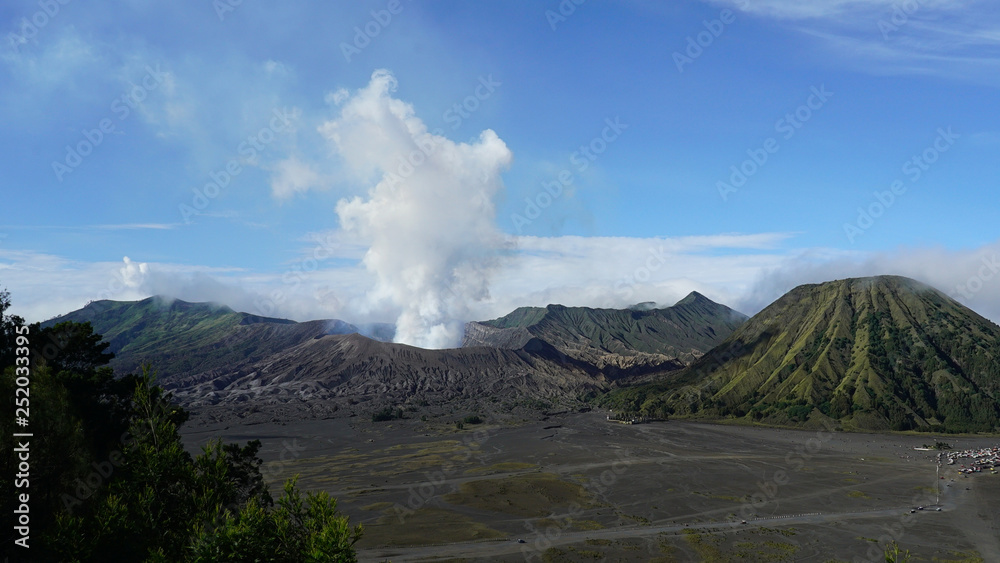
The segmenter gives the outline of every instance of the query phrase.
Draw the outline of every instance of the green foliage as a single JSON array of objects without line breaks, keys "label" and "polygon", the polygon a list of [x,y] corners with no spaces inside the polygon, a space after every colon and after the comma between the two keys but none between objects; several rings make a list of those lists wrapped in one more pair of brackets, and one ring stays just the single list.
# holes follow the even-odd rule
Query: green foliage
[{"label": "green foliage", "polygon": [[636,413],[640,412],[645,404],[649,401],[657,397],[668,389],[666,386],[653,384],[619,389],[612,393],[606,394],[595,400],[598,406],[620,412]]},{"label": "green foliage", "polygon": [[79,374],[88,374],[98,367],[108,365],[115,355],[106,351],[111,344],[102,341],[102,336],[95,333],[89,321],[83,323],[65,321],[43,328],[36,322],[31,328],[39,355],[56,372],[68,371]]},{"label": "green foliage", "polygon": [[[188,561],[356,561],[353,546],[362,534],[361,526],[349,527],[347,518],[337,513],[335,501],[325,494],[309,494],[303,500],[293,481],[286,484],[283,497],[275,504],[260,473],[259,440],[242,446],[212,441],[195,457],[184,450],[178,429],[187,419],[187,413],[171,403],[170,396],[157,386],[151,369],[144,367],[141,374],[116,378],[104,364],[110,359],[106,346],[88,323],[62,323],[48,328],[31,327],[32,357],[40,360],[31,368],[32,456],[31,482],[45,484],[31,489],[31,544],[33,560],[82,562],[125,561],[183,562]],[[13,491],[14,456],[0,456],[0,488]],[[0,379],[0,393],[14,401],[14,366],[6,366]],[[0,432],[14,433],[12,417],[0,417]],[[0,499],[0,509],[12,514],[12,494]],[[0,318],[10,303],[5,291],[0,294]],[[5,545],[13,545],[13,528],[5,529]]]},{"label": "green foliage", "polygon": [[122,451],[123,463],[100,492],[74,511],[60,513],[48,542],[57,558],[78,561],[355,561],[352,546],[361,536],[361,527],[349,528],[346,518],[337,514],[335,502],[327,496],[310,494],[304,503],[293,481],[288,483],[276,509],[260,473],[259,440],[242,447],[214,441],[203,448],[203,453],[193,458],[184,449],[168,403],[147,368],[137,381],[132,398],[133,409]]},{"label": "green foliage", "polygon": [[803,422],[807,420],[814,407],[811,405],[793,405],[786,408],[785,412],[789,419],[796,422]]},{"label": "green foliage", "polygon": [[909,551],[901,551],[899,545],[894,541],[887,545],[884,551],[885,563],[907,563],[911,557]]},{"label": "green foliage", "polygon": [[201,526],[196,529],[188,560],[192,562],[241,561],[259,561],[265,553],[269,561],[294,563],[301,562],[352,562],[357,560],[352,545],[363,535],[361,525],[351,528],[346,519],[337,513],[336,502],[325,493],[309,493],[304,502],[292,479],[284,485],[284,495],[278,502],[278,509],[267,511],[254,499],[247,503],[236,513],[227,513],[218,527],[211,529]]},{"label": "green foliage", "polygon": [[462,422],[466,424],[481,424],[484,420],[477,414],[473,414],[465,417]]},{"label": "green foliage", "polygon": [[[91,447],[87,441],[84,428],[77,419],[66,415],[72,410],[72,397],[65,387],[59,384],[48,368],[41,367],[32,369],[30,393],[31,432],[35,435],[30,439],[31,456],[30,503],[31,508],[32,550],[38,549],[37,531],[50,529],[55,521],[55,515],[64,509],[60,494],[76,489],[78,479],[85,481],[87,476],[96,470],[89,463],[102,458],[93,457]],[[15,455],[5,448],[4,455],[0,455],[0,490],[11,493],[0,496],[0,510],[11,515],[16,507],[13,478],[17,472]],[[15,379],[13,367],[8,367],[0,377],[0,393],[9,407],[5,411],[6,416],[0,417],[0,432],[9,437],[15,432],[24,431],[14,426],[13,414]],[[2,537],[5,546],[12,546],[15,537],[12,527],[3,529]]]},{"label": "green foliage", "polygon": [[24,319],[15,315],[8,315],[6,312],[11,305],[10,293],[5,289],[0,291],[0,371],[15,364],[15,353],[17,332],[17,328],[24,325]]},{"label": "green foliage", "polygon": [[834,394],[830,404],[829,416],[839,419],[849,416],[853,411],[851,396],[853,396],[853,387],[843,391],[839,391]]},{"label": "green foliage", "polygon": [[545,400],[528,397],[519,402],[525,407],[536,410],[543,411],[552,408],[552,403]]},{"label": "green foliage", "polygon": [[[103,481],[102,475],[111,465],[109,460],[126,429],[133,377],[116,378],[105,365],[111,356],[104,353],[106,347],[87,325],[68,323],[55,330],[40,330],[37,324],[26,328],[30,351],[30,401],[32,440],[32,482],[47,484],[31,490],[32,530],[44,530],[53,526],[58,512],[80,503],[73,497],[88,497],[94,492],[88,482]],[[7,366],[0,378],[0,391],[13,408],[15,375],[13,366]],[[0,481],[6,486],[14,472],[13,456],[2,456]],[[0,429],[8,435],[15,431],[8,416],[0,419]],[[5,510],[10,500],[6,496],[2,502]],[[7,326],[24,326],[11,321]]]},{"label": "green foliage", "polygon": [[[70,397],[69,414],[83,422],[82,429],[87,445],[95,459],[105,459],[117,447],[129,425],[129,412],[133,408],[132,397],[138,378],[133,375],[116,377],[107,365],[115,356],[106,352],[108,345],[93,329],[89,323],[63,322],[51,327],[39,328],[38,324],[32,325],[33,355],[38,363],[50,369],[57,383],[67,390]],[[187,419],[188,414],[177,407],[169,409],[172,420],[179,425]],[[157,389],[152,391],[158,399],[163,390]]]},{"label": "green foliage", "polygon": [[381,422],[404,418],[402,409],[389,407],[386,407],[372,414],[372,422]]}]

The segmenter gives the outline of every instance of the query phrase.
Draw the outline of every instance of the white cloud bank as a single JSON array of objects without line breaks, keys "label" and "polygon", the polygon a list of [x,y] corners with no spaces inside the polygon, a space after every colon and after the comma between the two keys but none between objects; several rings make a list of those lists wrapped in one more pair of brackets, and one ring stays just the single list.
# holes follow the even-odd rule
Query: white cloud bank
[{"label": "white cloud bank", "polygon": [[941,248],[925,248],[903,249],[890,253],[881,253],[837,256],[817,256],[807,253],[788,259],[774,268],[762,270],[749,291],[734,303],[749,312],[756,312],[796,286],[808,283],[817,283],[851,277],[863,277],[879,275],[900,275],[918,280],[938,289],[992,321],[1000,323],[1000,240],[979,248],[954,251]]},{"label": "white cloud bank", "polygon": [[[468,314],[458,321],[496,318],[519,306],[543,306],[550,303],[597,307],[621,307],[646,300],[669,306],[693,290],[751,315],[797,285],[845,278],[887,274],[908,276],[932,285],[995,322],[1000,322],[1000,240],[979,248],[955,251],[937,248],[907,249],[892,253],[867,254],[825,250],[787,250],[787,234],[758,234],[648,239],[599,237],[522,237],[499,265],[494,266],[489,298],[468,304]],[[351,322],[394,321],[403,311],[387,300],[376,303],[367,298],[378,276],[360,261],[366,249],[341,243],[328,252],[318,244],[311,244],[281,273],[254,273],[232,268],[215,268],[133,261],[90,263],[73,262],[56,256],[0,249],[0,285],[12,291],[13,311],[33,322],[71,311],[94,299],[136,300],[159,293],[189,301],[214,301],[244,312],[296,319],[338,318]],[[316,239],[329,240],[329,234],[318,234]]]}]

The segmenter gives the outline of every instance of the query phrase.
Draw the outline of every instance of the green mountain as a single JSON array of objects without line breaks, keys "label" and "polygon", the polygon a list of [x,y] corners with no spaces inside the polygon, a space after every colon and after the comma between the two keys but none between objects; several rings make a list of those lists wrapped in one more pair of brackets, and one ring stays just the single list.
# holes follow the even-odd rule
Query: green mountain
[{"label": "green mountain", "polygon": [[[51,326],[63,321],[90,322],[96,333],[102,334],[116,357],[110,365],[120,373],[136,372],[141,363],[148,362],[155,366],[162,380],[229,366],[242,362],[255,361],[318,336],[362,332],[358,327],[338,320],[322,320],[299,323],[290,320],[264,317],[234,311],[228,307],[209,303],[193,303],[156,296],[134,302],[124,302],[105,300],[92,302],[80,310],[46,321],[42,326]],[[374,327],[384,333],[387,327]]]},{"label": "green mountain", "polygon": [[873,278],[850,279],[797,287],[750,319],[721,344],[679,373],[653,384],[616,391],[602,399],[605,405],[649,414],[719,418],[732,417],[772,424],[815,424],[824,419],[838,420],[845,428],[885,430],[923,429],[961,432],[1000,430],[1000,327],[938,291],[908,278],[885,276]]},{"label": "green mountain", "polygon": [[296,322],[235,312],[229,307],[154,297],[136,302],[98,301],[72,313],[45,322],[46,327],[64,321],[89,322],[109,343],[116,356],[111,365],[119,373],[135,372],[144,361],[155,366],[163,385],[185,404],[210,419],[253,417],[261,420],[294,419],[301,416],[351,416],[402,405],[449,409],[461,404],[471,408],[504,410],[516,404],[576,404],[578,398],[606,390],[612,382],[678,371],[731,333],[746,317],[694,293],[673,307],[658,309],[648,303],[625,310],[570,308],[555,305],[538,309],[520,309],[503,318],[485,323],[468,323],[465,347],[448,350],[428,350],[384,342],[363,336],[391,336],[391,326],[358,327],[339,321]]},{"label": "green mountain", "polygon": [[294,420],[302,417],[365,416],[387,407],[420,408],[427,405],[442,409],[461,408],[483,412],[493,409],[509,410],[514,405],[549,405],[565,400],[575,404],[576,398],[606,390],[608,379],[596,366],[567,357],[545,342],[531,337],[519,347],[471,347],[447,350],[429,350],[381,341],[362,335],[391,336],[391,325],[357,327],[340,321],[297,322],[236,312],[225,306],[152,297],[138,302],[97,301],[82,309],[42,323],[48,327],[64,321],[88,322],[103,336],[116,356],[111,365],[119,373],[136,372],[142,362],[152,364],[161,382],[180,402],[207,420]]},{"label": "green mountain", "polygon": [[532,339],[545,343],[567,357],[591,364],[603,370],[610,366],[626,371],[646,370],[675,371],[694,360],[721,342],[748,318],[744,315],[694,292],[673,306],[665,308],[655,308],[654,304],[644,303],[625,309],[601,309],[555,305],[544,307],[522,307],[503,317],[489,321],[468,324],[464,346],[482,345],[506,348],[520,348]]}]

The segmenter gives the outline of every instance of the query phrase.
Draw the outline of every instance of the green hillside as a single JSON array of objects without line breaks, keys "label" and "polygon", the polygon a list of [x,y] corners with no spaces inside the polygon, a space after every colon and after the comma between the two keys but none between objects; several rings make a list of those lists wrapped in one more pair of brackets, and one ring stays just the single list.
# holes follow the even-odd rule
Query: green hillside
[{"label": "green hillside", "polygon": [[724,306],[713,302],[698,293],[692,293],[673,307],[661,308],[600,309],[554,305],[543,307],[522,307],[503,317],[480,323],[500,329],[524,328],[532,335],[552,345],[567,355],[588,361],[596,354],[661,354],[690,362],[720,342],[745,321],[747,317]]},{"label": "green hillside", "polygon": [[355,332],[356,328],[340,321],[314,321],[305,323],[238,313],[228,307],[209,303],[191,303],[159,297],[152,297],[136,302],[124,302],[105,300],[93,302],[81,309],[45,322],[42,326],[51,326],[63,321],[90,322],[96,333],[102,334],[116,356],[111,365],[121,373],[134,372],[142,362],[151,362],[164,380],[174,376],[220,368],[248,359],[258,359],[321,334]]},{"label": "green hillside", "polygon": [[824,418],[839,420],[846,428],[906,430],[991,431],[1000,429],[1000,327],[934,289],[907,278],[884,276],[799,286],[749,320],[719,346],[667,381],[618,391],[602,399],[607,406],[675,416],[730,417],[775,424],[809,424]]}]

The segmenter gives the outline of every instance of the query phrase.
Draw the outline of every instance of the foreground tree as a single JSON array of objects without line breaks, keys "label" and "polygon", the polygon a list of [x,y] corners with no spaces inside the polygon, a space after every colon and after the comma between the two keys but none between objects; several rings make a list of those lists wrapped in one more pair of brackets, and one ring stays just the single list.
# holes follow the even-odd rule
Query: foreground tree
[{"label": "foreground tree", "polygon": [[[347,518],[336,511],[336,502],[324,493],[301,496],[293,480],[285,484],[283,496],[275,504],[260,473],[259,440],[242,446],[214,441],[195,457],[183,448],[178,429],[189,417],[156,382],[148,365],[139,375],[116,377],[106,365],[113,356],[88,323],[62,323],[50,328],[31,327],[32,356],[31,379],[31,516],[31,550],[15,549],[9,527],[1,556],[10,556],[11,560],[91,562],[96,561],[142,562],[222,561],[241,562],[357,561],[353,547],[363,534],[361,526],[350,527]],[[2,291],[0,303],[0,391],[13,408],[15,372],[12,360],[14,339],[5,340],[24,320],[5,316],[10,296]],[[7,447],[0,456],[0,488],[6,492],[0,504],[8,514],[12,513],[14,457]],[[0,417],[0,432],[9,434],[15,431],[12,416]]]},{"label": "foreground tree", "polygon": [[278,502],[278,509],[271,511],[264,510],[256,499],[244,505],[239,512],[226,514],[220,526],[213,530],[202,528],[198,530],[191,549],[191,561],[201,562],[232,561],[257,561],[262,553],[268,553],[271,561],[298,562],[357,561],[352,545],[361,537],[361,527],[350,528],[347,519],[337,514],[336,501],[324,493],[309,493],[304,502],[293,479],[285,483],[284,495]]},{"label": "foreground tree", "polygon": [[285,494],[275,506],[259,472],[260,459],[255,456],[261,444],[257,440],[242,448],[216,441],[204,447],[201,455],[192,458],[182,447],[177,425],[171,418],[169,404],[158,394],[148,367],[139,379],[133,396],[134,412],[123,446],[119,477],[110,481],[100,498],[77,511],[59,517],[51,543],[59,560],[82,561],[274,561],[278,562],[321,561],[356,561],[353,546],[363,534],[360,526],[350,528],[347,518],[336,513],[336,503],[324,493],[308,495],[304,502],[293,480],[285,484]]},{"label": "foreground tree", "polygon": [[0,371],[9,366],[15,365],[15,348],[16,344],[17,328],[24,325],[24,319],[15,315],[8,315],[7,311],[11,305],[10,292],[5,289],[0,290]]}]

